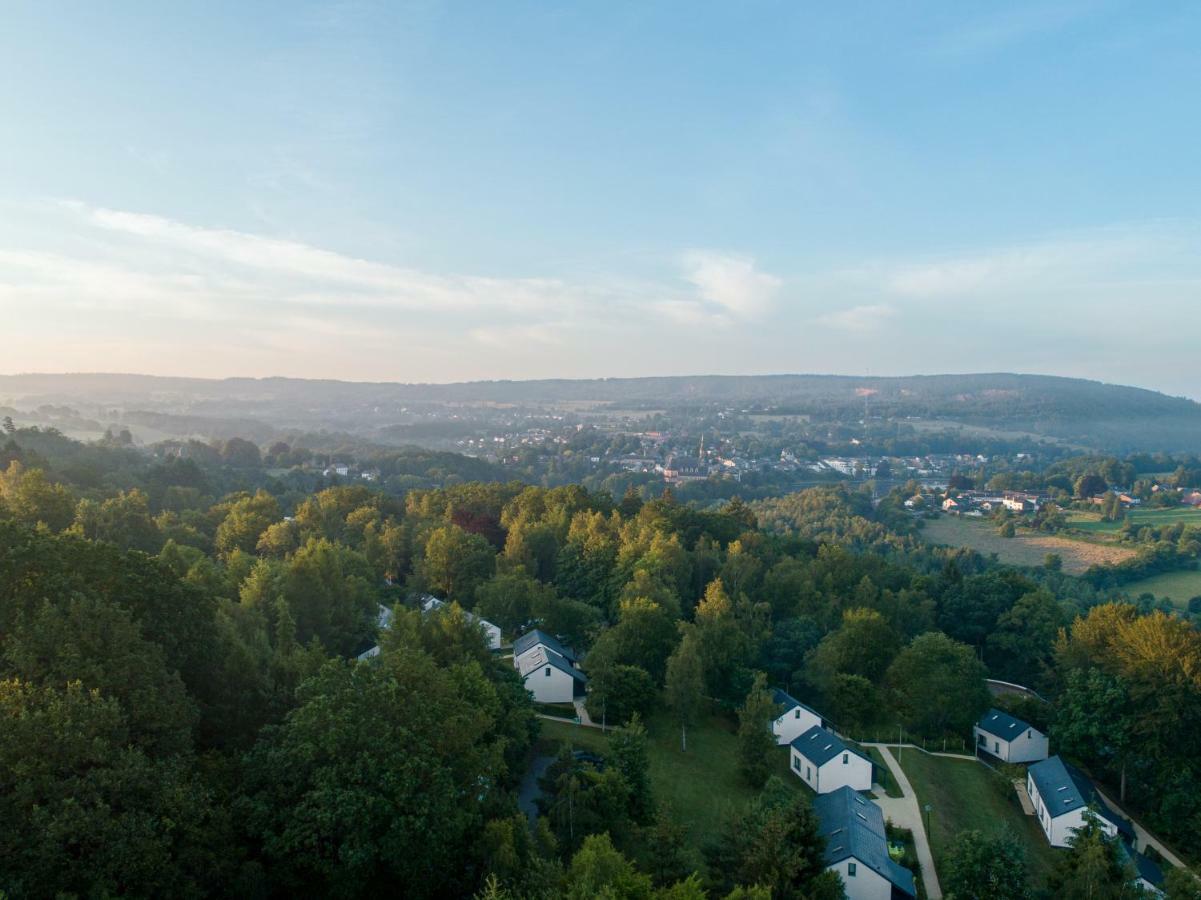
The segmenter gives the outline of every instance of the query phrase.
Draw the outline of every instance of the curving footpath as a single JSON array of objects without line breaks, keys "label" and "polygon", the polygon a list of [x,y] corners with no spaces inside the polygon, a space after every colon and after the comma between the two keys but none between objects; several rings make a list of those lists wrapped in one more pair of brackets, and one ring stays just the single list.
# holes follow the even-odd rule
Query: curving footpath
[{"label": "curving footpath", "polygon": [[922,877],[928,900],[941,900],[942,894],[922,818],[919,804],[912,786],[903,770],[886,744],[869,743],[862,746],[875,747],[880,753],[903,794],[902,798],[880,796],[876,801],[888,819],[896,826],[910,830],[913,835]]}]

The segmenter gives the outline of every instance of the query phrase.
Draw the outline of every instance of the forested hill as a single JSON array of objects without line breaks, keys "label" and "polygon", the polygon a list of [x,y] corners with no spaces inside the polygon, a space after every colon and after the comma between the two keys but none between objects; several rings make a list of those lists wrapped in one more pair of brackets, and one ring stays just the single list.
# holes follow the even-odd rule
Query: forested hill
[{"label": "forested hill", "polygon": [[994,373],[986,374],[873,377],[820,375],[696,376],[573,380],[497,381],[444,384],[365,383],[279,378],[214,380],[107,374],[24,375],[0,376],[0,405],[86,404],[190,417],[239,417],[275,425],[302,426],[359,423],[383,426],[407,406],[425,404],[511,404],[539,406],[586,402],[637,407],[697,407],[733,405],[778,413],[793,413],[841,421],[861,419],[865,410],[872,419],[921,419],[1033,433],[1113,452],[1193,450],[1201,441],[1201,403],[1144,389],[1055,376]]}]

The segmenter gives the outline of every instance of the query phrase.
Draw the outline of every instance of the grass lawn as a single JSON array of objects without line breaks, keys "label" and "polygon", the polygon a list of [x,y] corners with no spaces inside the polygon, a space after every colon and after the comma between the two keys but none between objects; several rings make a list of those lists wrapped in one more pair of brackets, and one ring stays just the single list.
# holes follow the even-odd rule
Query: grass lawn
[{"label": "grass lawn", "polygon": [[1201,570],[1183,570],[1160,574],[1124,585],[1122,589],[1134,597],[1147,591],[1157,597],[1165,597],[1179,608],[1186,608],[1188,601],[1194,597],[1201,596]]},{"label": "grass lawn", "polygon": [[571,721],[576,718],[577,714],[574,704],[565,703],[534,703],[535,712],[545,715],[553,716]]},{"label": "grass lawn", "polygon": [[902,753],[901,764],[915,791],[921,806],[930,805],[930,841],[936,867],[940,868],[957,834],[967,830],[978,830],[989,833],[1006,824],[1025,846],[1032,882],[1037,887],[1043,887],[1057,857],[1034,818],[1023,814],[1012,786],[999,775],[978,762],[933,756],[907,749]]},{"label": "grass lawn", "polygon": [[1137,549],[1112,542],[1085,539],[1082,535],[1075,538],[1063,535],[1051,535],[1020,531],[1012,538],[1001,537],[992,521],[961,516],[944,515],[926,521],[921,533],[929,543],[968,547],[986,555],[995,554],[1002,563],[1023,566],[1042,566],[1048,553],[1058,554],[1062,559],[1065,573],[1080,574],[1092,565],[1109,565],[1121,562],[1134,556]]},{"label": "grass lawn", "polygon": [[1069,525],[1078,530],[1089,532],[1116,532],[1122,528],[1127,520],[1138,526],[1149,525],[1158,526],[1171,525],[1181,522],[1188,524],[1201,524],[1201,511],[1188,507],[1181,507],[1134,509],[1127,512],[1126,520],[1113,522],[1103,521],[1100,514],[1075,512],[1068,518]]},{"label": "grass lawn", "polygon": [[[648,720],[650,774],[656,801],[669,804],[677,821],[690,830],[690,844],[698,848],[711,841],[717,834],[724,814],[728,809],[741,807],[756,794],[739,776],[736,752],[736,736],[733,724],[718,716],[709,716],[688,730],[687,753],[680,750],[680,730],[667,713],[658,713]],[[545,720],[541,720],[542,738],[554,742],[570,739],[578,748],[605,753],[609,738],[599,730]],[[775,773],[793,790],[804,790],[800,780],[788,771],[788,751],[781,746],[776,752],[777,763]]]},{"label": "grass lawn", "polygon": [[896,783],[895,779],[878,749],[874,747],[862,748],[876,765],[875,774],[876,781],[884,789],[887,796],[897,798],[903,797],[903,794]]}]

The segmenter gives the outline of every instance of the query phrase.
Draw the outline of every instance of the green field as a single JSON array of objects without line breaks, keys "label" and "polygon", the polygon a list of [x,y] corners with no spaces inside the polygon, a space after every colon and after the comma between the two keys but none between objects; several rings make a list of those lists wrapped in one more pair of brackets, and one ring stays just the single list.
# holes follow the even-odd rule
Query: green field
[{"label": "green field", "polygon": [[1160,574],[1124,585],[1122,589],[1132,596],[1147,592],[1157,597],[1165,597],[1179,607],[1184,609],[1191,598],[1201,596],[1201,570],[1185,570]]},{"label": "green field", "polygon": [[1201,525],[1201,511],[1188,507],[1174,507],[1153,509],[1136,509],[1128,512],[1125,520],[1111,522],[1102,520],[1100,514],[1075,512],[1069,516],[1068,523],[1072,528],[1083,532],[1096,533],[1116,533],[1129,521],[1140,527],[1144,525],[1161,526],[1180,523]]},{"label": "green field", "polygon": [[1062,558],[1064,571],[1070,574],[1080,574],[1093,565],[1112,565],[1130,558],[1137,552],[1134,548],[1115,543],[1077,539],[1066,536],[1041,534],[1020,531],[1012,538],[1001,537],[992,523],[986,520],[950,515],[943,515],[935,519],[927,520],[921,532],[926,542],[971,548],[985,555],[995,554],[1002,563],[1023,566],[1042,566],[1048,553],[1056,553]]},{"label": "green field", "polygon": [[[688,731],[688,752],[680,751],[680,729],[665,712],[648,719],[650,773],[656,801],[668,803],[677,821],[689,829],[692,846],[699,848],[717,836],[725,811],[742,806],[756,794],[738,775],[735,727],[725,718],[709,716]],[[598,730],[542,719],[542,737],[553,741],[570,740],[579,748],[605,754],[609,738]],[[776,774],[793,790],[804,790],[800,780],[788,771],[788,751],[782,747],[776,751],[778,762]]]},{"label": "green field", "polygon": [[967,830],[979,830],[988,834],[1004,824],[1014,832],[1025,847],[1032,881],[1037,888],[1044,885],[1057,857],[1034,818],[1023,814],[1012,786],[999,775],[979,762],[927,755],[918,751],[905,749],[900,762],[912,785],[923,808],[927,804],[931,805],[929,838],[936,868],[940,868],[957,834]]}]

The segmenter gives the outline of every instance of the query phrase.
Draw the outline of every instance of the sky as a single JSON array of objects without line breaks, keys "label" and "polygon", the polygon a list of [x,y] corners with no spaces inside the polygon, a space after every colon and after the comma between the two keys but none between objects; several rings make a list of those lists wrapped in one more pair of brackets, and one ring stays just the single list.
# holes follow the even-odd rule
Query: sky
[{"label": "sky", "polygon": [[1033,372],[1093,378],[1201,398],[1201,53],[1201,5],[1188,2],[891,3],[739,2],[521,2],[77,2],[13,0],[0,38],[0,372],[127,372],[218,377],[275,375],[408,382],[681,374]]}]

